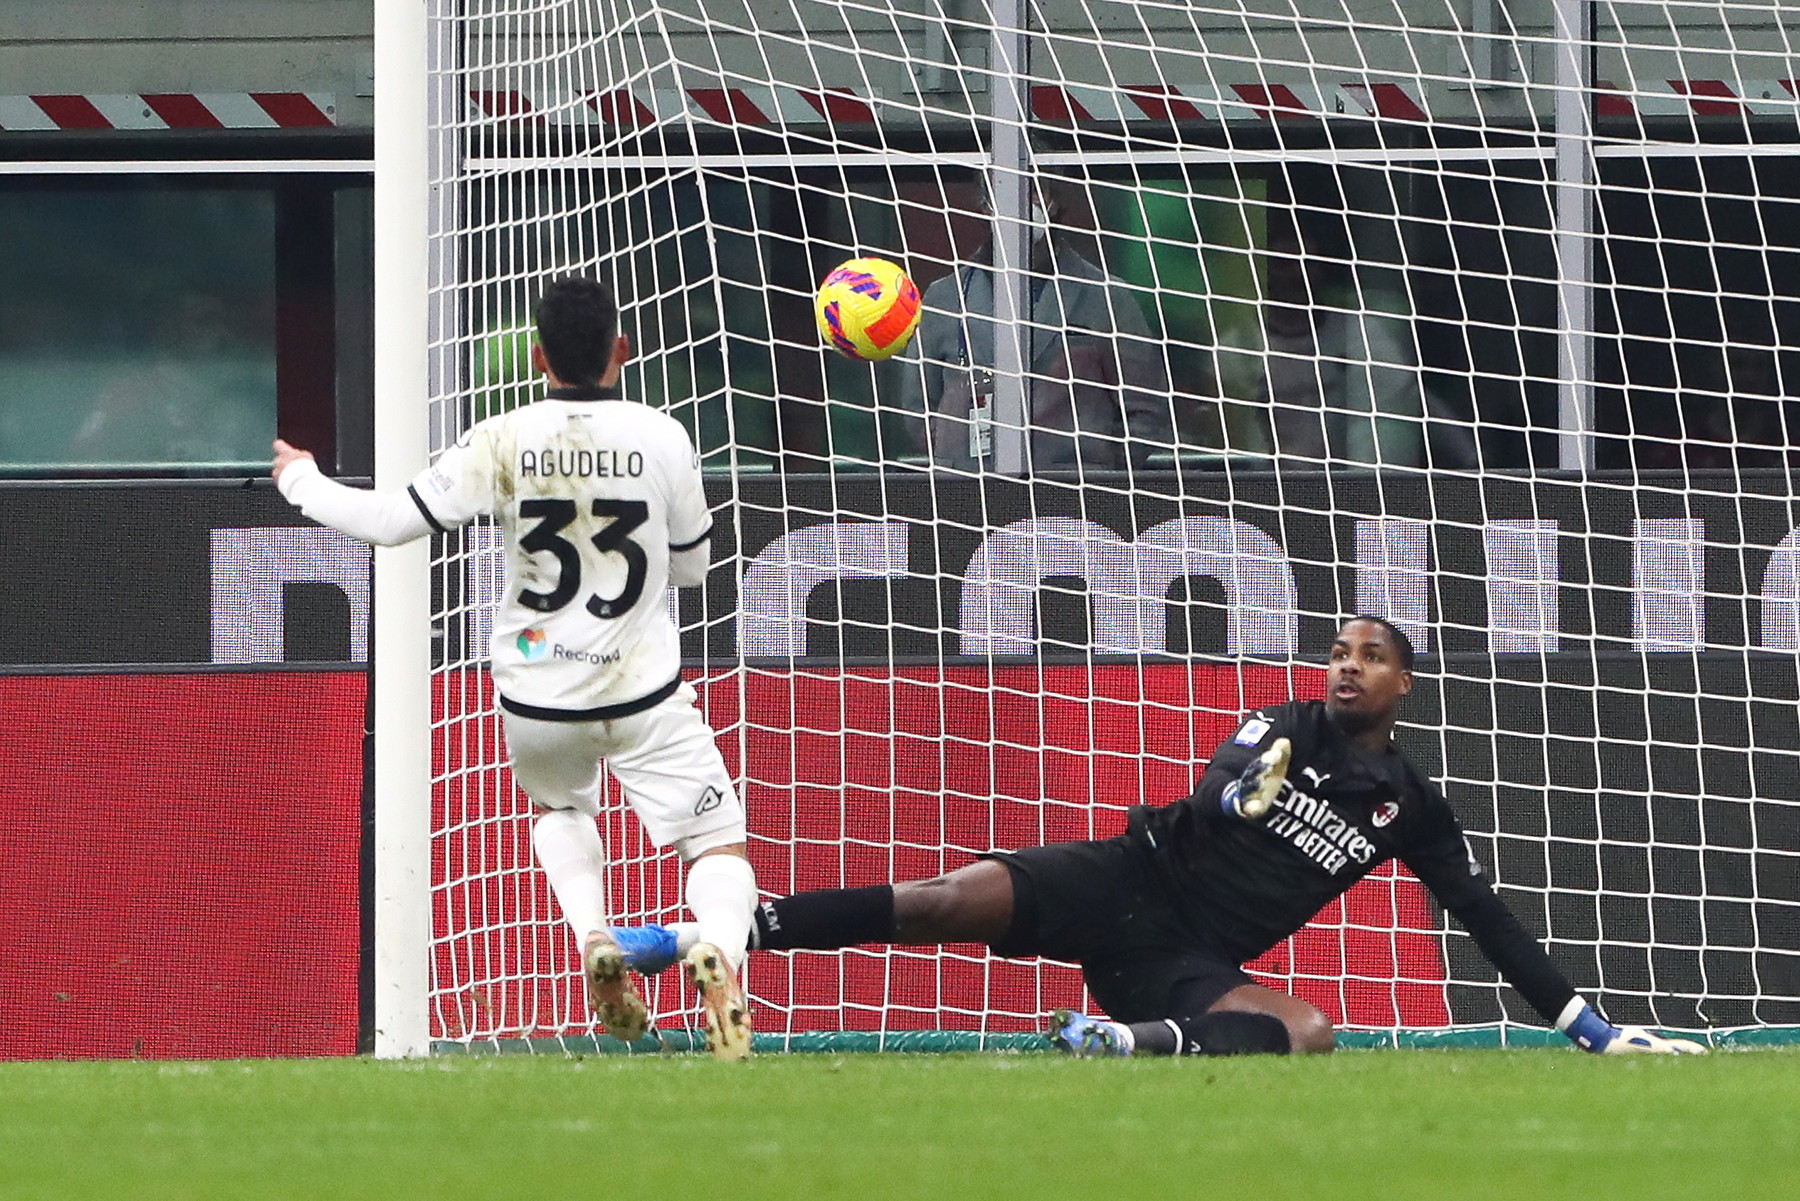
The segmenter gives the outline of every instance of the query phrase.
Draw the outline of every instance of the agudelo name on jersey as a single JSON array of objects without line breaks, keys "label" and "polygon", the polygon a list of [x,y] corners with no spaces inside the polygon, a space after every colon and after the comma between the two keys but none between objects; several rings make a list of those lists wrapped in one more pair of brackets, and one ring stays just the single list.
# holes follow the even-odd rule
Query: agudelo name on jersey
[{"label": "agudelo name on jersey", "polygon": [[538,478],[557,476],[579,478],[639,477],[643,475],[645,464],[643,453],[635,450],[624,452],[612,449],[585,449],[545,448],[540,450],[522,449],[519,453],[518,476]]}]

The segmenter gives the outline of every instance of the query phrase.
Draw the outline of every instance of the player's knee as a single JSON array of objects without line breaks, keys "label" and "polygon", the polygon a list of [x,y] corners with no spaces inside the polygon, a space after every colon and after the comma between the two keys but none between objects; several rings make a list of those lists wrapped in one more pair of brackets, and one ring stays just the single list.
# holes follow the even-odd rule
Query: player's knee
[{"label": "player's knee", "polygon": [[597,818],[599,813],[598,807],[589,807],[580,803],[570,804],[561,804],[554,800],[540,800],[529,795],[532,818],[539,818],[549,815],[567,815],[583,817],[593,820]]},{"label": "player's knee", "polygon": [[1287,1027],[1291,1051],[1295,1053],[1327,1053],[1333,1051],[1335,1046],[1335,1034],[1331,1021],[1320,1011],[1309,1007],[1306,1013],[1288,1016],[1284,1020]]}]

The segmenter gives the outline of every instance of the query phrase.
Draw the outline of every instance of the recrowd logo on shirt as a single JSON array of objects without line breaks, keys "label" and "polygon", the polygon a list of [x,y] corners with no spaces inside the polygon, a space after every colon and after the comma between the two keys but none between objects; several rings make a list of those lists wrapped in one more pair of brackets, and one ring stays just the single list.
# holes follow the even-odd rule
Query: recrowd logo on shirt
[{"label": "recrowd logo on shirt", "polygon": [[558,643],[553,648],[553,656],[558,659],[587,663],[598,666],[619,662],[622,657],[622,649],[616,649],[602,653],[578,648],[571,648]]},{"label": "recrowd logo on shirt", "polygon": [[560,660],[568,660],[587,663],[599,666],[618,662],[622,657],[622,651],[617,649],[603,653],[549,643],[546,632],[538,628],[527,628],[516,637],[516,646],[523,659],[529,662],[541,660],[548,655]]}]

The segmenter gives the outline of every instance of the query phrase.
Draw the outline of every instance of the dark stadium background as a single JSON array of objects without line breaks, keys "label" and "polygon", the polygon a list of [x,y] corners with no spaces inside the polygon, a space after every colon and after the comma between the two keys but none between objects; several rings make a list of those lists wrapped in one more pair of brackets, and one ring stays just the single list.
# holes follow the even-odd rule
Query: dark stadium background
[{"label": "dark stadium background", "polygon": [[[719,510],[715,548],[742,547],[746,557],[682,600],[691,665],[735,661],[736,579],[750,557],[790,529],[826,522],[905,522],[910,577],[820,585],[806,601],[804,657],[750,661],[741,686],[704,688],[715,727],[747,719],[726,753],[757,765],[749,802],[766,889],[938,870],[943,854],[884,845],[978,847],[1112,832],[1122,803],[1173,798],[1240,709],[1307,690],[1313,671],[1227,657],[1225,595],[1218,582],[1193,576],[1174,588],[1164,657],[1089,656],[1091,616],[1083,580],[1054,576],[1039,590],[1037,654],[994,662],[957,654],[959,577],[986,532],[1028,517],[1085,517],[1126,539],[1173,516],[1220,515],[1272,535],[1294,574],[1301,654],[1320,654],[1338,617],[1355,608],[1355,524],[1360,516],[1410,517],[1429,522],[1431,630],[1403,740],[1447,789],[1511,902],[1585,987],[1604,979],[1614,1019],[1677,1025],[1794,1023],[1800,1004],[1750,998],[1799,995],[1800,932],[1781,919],[1800,895],[1796,657],[1786,638],[1795,585],[1770,563],[1799,523],[1780,472],[1590,480],[1415,475],[1138,477],[1129,493],[1055,482],[929,483],[927,475],[743,478],[736,507]],[[5,717],[5,922],[0,924],[0,985],[11,1013],[0,1057],[347,1054],[359,1045],[365,664],[350,662],[351,601],[334,583],[287,584],[271,662],[213,663],[212,532],[304,524],[265,485],[10,484],[0,542],[0,713]],[[1467,940],[1388,935],[1358,927],[1430,929],[1436,919],[1422,890],[1405,877],[1367,882],[1345,901],[1347,928],[1310,930],[1259,966],[1301,974],[1296,988],[1359,1023],[1423,1025],[1535,1018],[1508,993],[1469,983],[1493,978]],[[1497,655],[1487,649],[1483,524],[1500,519],[1558,523],[1558,653]],[[1705,527],[1704,648],[1644,653],[1633,640],[1633,522],[1696,519]],[[757,984],[759,994],[819,1026],[870,1022],[883,972],[871,965]],[[919,996],[901,996],[892,1024],[927,1024],[938,1006],[978,1006],[983,972],[954,956]],[[1000,990],[1031,988],[1024,968],[997,968]],[[783,851],[798,835],[809,847],[803,870]],[[1665,996],[1653,1010],[1629,995],[1652,985]]]}]

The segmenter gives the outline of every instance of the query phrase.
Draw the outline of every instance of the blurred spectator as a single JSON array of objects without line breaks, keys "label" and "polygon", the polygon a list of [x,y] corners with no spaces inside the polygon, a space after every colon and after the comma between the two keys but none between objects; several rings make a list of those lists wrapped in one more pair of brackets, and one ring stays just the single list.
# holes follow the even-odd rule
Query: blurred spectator
[{"label": "blurred spectator", "polygon": [[[1033,214],[1038,230],[1031,247],[1026,337],[1029,472],[1142,468],[1153,453],[1171,451],[1174,435],[1163,350],[1133,293],[1078,251],[1070,230],[1060,227],[1072,199],[1067,189],[1047,188],[1044,209]],[[992,461],[995,342],[993,272],[985,266],[963,266],[932,283],[924,293],[925,312],[915,344],[923,363],[905,375],[899,397],[914,448],[940,466],[974,469]],[[992,237],[972,257],[978,262],[992,262]]]},{"label": "blurred spectator", "polygon": [[174,467],[250,461],[247,456],[273,432],[273,422],[258,421],[260,414],[245,403],[245,398],[271,393],[270,364],[251,359],[236,345],[225,301],[211,296],[191,294],[174,299],[152,315],[153,333],[138,362],[97,389],[92,409],[70,438],[70,459],[99,466]]},{"label": "blurred spectator", "polygon": [[1800,431],[1800,412],[1784,397],[1777,354],[1767,347],[1731,346],[1714,355],[1692,347],[1684,359],[1681,380],[1686,385],[1678,397],[1665,391],[1647,389],[1633,397],[1628,414],[1632,464],[1641,469],[1687,468],[1691,469],[1778,468],[1800,459],[1800,450],[1791,431]]},{"label": "blurred spectator", "polygon": [[1478,462],[1477,445],[1467,423],[1444,410],[1424,390],[1409,306],[1401,289],[1381,285],[1377,271],[1328,262],[1309,252],[1297,235],[1272,227],[1264,322],[1267,358],[1262,397],[1268,406],[1272,449],[1285,463],[1355,463],[1375,467],[1415,466],[1466,467]]}]

